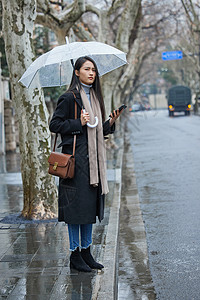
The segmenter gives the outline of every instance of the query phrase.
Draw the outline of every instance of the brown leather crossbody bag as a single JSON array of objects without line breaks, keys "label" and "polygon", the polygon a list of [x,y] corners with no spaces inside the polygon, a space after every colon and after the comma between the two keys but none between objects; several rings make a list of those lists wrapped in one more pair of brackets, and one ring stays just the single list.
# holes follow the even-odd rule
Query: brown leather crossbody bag
[{"label": "brown leather crossbody bag", "polygon": [[[49,167],[48,173],[52,175],[57,176],[61,178],[68,178],[70,179],[74,177],[75,171],[75,153],[76,139],[76,135],[74,135],[73,148],[73,153],[71,154],[67,154],[56,152],[55,151],[57,138],[58,134],[56,134],[53,150],[48,159]],[[75,119],[77,119],[77,104],[75,100]],[[73,93],[75,98],[76,98],[75,94]]]}]

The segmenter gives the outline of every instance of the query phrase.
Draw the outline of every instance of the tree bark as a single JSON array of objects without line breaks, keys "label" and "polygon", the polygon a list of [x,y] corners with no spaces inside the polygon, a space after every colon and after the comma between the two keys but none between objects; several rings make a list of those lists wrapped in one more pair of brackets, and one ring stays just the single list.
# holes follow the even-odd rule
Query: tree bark
[{"label": "tree bark", "polygon": [[32,62],[34,58],[32,46],[33,30],[34,22],[36,15],[36,3],[32,0],[9,0],[11,1],[2,0],[3,8],[3,31],[6,50],[7,60],[9,68],[11,84],[12,98],[14,106],[19,122],[21,165],[22,178],[23,182],[24,202],[24,206],[22,214],[25,218],[32,219],[51,218],[57,216],[57,189],[52,176],[48,175],[48,164],[47,159],[50,153],[50,132],[48,128],[48,114],[45,103],[42,89],[29,90],[21,86],[18,81],[27,68]]}]

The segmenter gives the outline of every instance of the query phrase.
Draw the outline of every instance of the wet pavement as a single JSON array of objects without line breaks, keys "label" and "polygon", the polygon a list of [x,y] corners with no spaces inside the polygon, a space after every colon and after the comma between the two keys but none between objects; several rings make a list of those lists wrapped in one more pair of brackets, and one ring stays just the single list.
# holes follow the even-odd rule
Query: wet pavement
[{"label": "wet pavement", "polygon": [[[92,273],[84,273],[78,272],[69,268],[69,244],[66,225],[53,220],[47,223],[43,222],[38,223],[36,222],[10,222],[6,223],[5,217],[12,215],[12,219],[18,215],[23,207],[23,196],[20,171],[20,161],[19,154],[9,154],[5,157],[1,155],[0,160],[1,173],[0,176],[0,278],[0,299],[16,300],[29,299],[33,300],[72,299],[81,299],[85,300],[90,299],[105,299],[97,296],[100,289],[101,292],[101,280],[107,274],[113,282],[112,274],[109,275],[110,269],[114,264],[111,256],[110,259],[111,266],[106,262],[104,271],[93,270]],[[94,225],[92,251],[95,259],[104,264],[104,247],[106,250],[106,235],[109,228],[108,224],[110,215],[112,211],[111,207],[115,197],[114,193],[116,193],[115,186],[119,184],[117,171],[110,168],[116,168],[116,158],[114,154],[110,153],[108,176],[110,192],[106,200],[105,217],[103,221]],[[107,293],[112,295],[108,289],[103,295]]]},{"label": "wet pavement", "polygon": [[147,237],[149,260],[151,273],[158,300],[196,300],[200,299],[200,292],[199,288],[200,276],[200,219],[199,215],[200,209],[200,137],[199,131],[200,125],[200,117],[192,115],[189,118],[177,113],[174,118],[169,118],[167,111],[153,111],[146,113],[140,113],[133,115],[129,122],[130,137],[130,141],[132,145],[135,169],[140,200]]}]

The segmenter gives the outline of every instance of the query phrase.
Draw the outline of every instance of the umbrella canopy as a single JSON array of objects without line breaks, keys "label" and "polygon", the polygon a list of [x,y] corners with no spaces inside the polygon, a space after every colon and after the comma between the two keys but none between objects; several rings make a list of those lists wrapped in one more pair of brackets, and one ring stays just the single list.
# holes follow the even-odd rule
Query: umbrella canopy
[{"label": "umbrella canopy", "polygon": [[96,62],[98,69],[99,75],[101,76],[117,68],[122,66],[127,63],[125,53],[113,47],[103,43],[97,42],[75,42],[56,47],[44,54],[37,58],[29,67],[20,79],[19,81],[25,86],[29,88],[44,87],[62,86],[70,83],[71,81],[73,69],[71,61],[72,60],[76,61],[79,57],[85,56],[89,56]]}]

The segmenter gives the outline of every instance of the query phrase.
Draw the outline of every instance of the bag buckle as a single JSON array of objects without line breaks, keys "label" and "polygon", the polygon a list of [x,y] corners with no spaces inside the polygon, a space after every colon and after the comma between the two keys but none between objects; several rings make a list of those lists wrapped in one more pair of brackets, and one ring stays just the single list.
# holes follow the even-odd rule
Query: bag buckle
[{"label": "bag buckle", "polygon": [[54,171],[56,171],[58,164],[58,162],[55,162],[53,168]]}]

